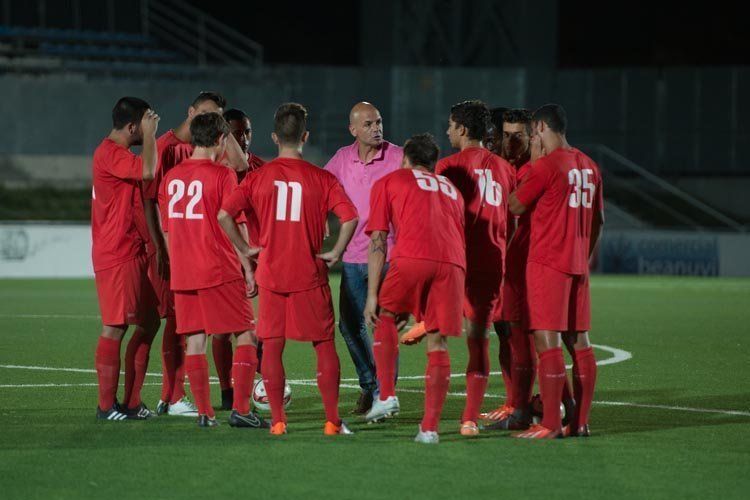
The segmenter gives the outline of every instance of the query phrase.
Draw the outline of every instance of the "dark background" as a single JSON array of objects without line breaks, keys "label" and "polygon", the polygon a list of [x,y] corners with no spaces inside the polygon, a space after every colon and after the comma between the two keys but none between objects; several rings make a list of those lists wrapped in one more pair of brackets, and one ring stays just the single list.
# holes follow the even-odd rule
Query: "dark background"
[{"label": "dark background", "polygon": [[[560,67],[707,65],[750,64],[750,39],[746,20],[734,3],[705,3],[695,7],[689,2],[639,2],[563,1],[559,5],[558,30],[558,63]],[[263,45],[266,52],[266,62],[273,64],[359,65],[359,29],[361,3],[354,1],[339,2],[323,1],[319,2],[283,0],[257,2],[221,0],[202,1],[190,0],[192,4],[208,12]],[[446,6],[453,0],[445,0]]]}]

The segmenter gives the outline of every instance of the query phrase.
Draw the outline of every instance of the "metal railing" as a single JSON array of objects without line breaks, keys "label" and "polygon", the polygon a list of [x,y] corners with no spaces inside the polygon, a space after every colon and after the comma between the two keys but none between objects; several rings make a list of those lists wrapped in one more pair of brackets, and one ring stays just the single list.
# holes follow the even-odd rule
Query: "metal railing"
[{"label": "metal railing", "polygon": [[259,67],[263,60],[263,47],[246,36],[182,0],[142,0],[142,29],[143,33],[157,38],[173,49],[182,53],[200,66],[220,65],[240,67]]},{"label": "metal railing", "polygon": [[[742,224],[668,182],[603,144],[587,144],[581,148],[593,156],[601,168],[606,182],[621,193],[625,194],[679,223],[700,230],[717,226],[723,226],[742,233],[747,230]],[[650,189],[643,189],[646,185]]]}]

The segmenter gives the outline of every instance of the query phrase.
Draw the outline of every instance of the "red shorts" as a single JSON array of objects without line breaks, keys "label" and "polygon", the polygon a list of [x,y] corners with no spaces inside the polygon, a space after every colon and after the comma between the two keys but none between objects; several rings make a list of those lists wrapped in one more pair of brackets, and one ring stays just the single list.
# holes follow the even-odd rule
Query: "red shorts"
[{"label": "red shorts", "polygon": [[502,302],[501,292],[502,286],[502,274],[494,275],[488,272],[472,272],[466,274],[466,280],[464,306],[464,316],[470,321],[477,324],[487,326],[494,320],[496,310],[500,309]]},{"label": "red shorts", "polygon": [[147,259],[145,255],[140,255],[134,259],[110,268],[95,273],[95,279],[103,325],[116,326],[130,324],[139,324],[146,316],[146,312],[150,309],[155,309],[157,305],[157,298],[147,276]]},{"label": "red shorts", "polygon": [[570,331],[588,331],[590,327],[590,303],[589,280],[588,275],[573,275],[561,272],[539,263],[529,262],[526,269],[526,282],[529,330]]},{"label": "red shorts", "polygon": [[378,300],[380,307],[394,313],[412,313],[418,321],[425,321],[426,332],[437,332],[445,336],[460,336],[462,332],[462,305],[464,297],[465,273],[461,267],[452,264],[427,260],[400,257],[392,260],[381,287]]},{"label": "red shorts", "polygon": [[204,332],[208,334],[219,334],[238,333],[255,329],[251,300],[246,297],[246,286],[244,280],[239,279],[205,289],[181,291],[174,291],[177,334],[190,334]]},{"label": "red shorts", "polygon": [[280,293],[260,287],[258,296],[259,320],[257,334],[260,339],[283,337],[287,339],[306,342],[314,342],[334,339],[334,314],[330,288],[328,284],[315,288],[298,292]]},{"label": "red shorts", "polygon": [[148,277],[154,291],[158,300],[158,306],[159,314],[161,318],[171,317],[175,315],[174,304],[174,293],[170,288],[170,284],[169,280],[165,280],[157,273],[156,254],[153,254],[148,261]]}]

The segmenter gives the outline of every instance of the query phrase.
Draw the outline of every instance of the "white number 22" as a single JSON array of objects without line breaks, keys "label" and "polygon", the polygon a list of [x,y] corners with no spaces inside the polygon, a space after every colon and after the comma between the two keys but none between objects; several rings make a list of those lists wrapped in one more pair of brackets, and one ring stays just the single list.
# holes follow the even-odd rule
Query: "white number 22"
[{"label": "white number 22", "polygon": [[594,193],[597,186],[590,182],[590,177],[593,177],[593,169],[587,169],[580,170],[573,169],[568,172],[569,184],[573,186],[574,191],[570,195],[568,204],[572,208],[579,208],[581,205],[586,208],[591,208],[593,203]]},{"label": "white number 22", "polygon": [[175,211],[175,204],[185,196],[185,183],[179,179],[173,179],[168,186],[168,194],[171,196],[168,207],[168,217],[178,219],[184,218],[189,219],[203,219],[203,213],[195,213],[195,206],[199,203],[202,198],[202,190],[203,186],[201,182],[197,180],[192,181],[187,188],[187,193],[191,198],[186,207],[186,213],[179,212]]}]

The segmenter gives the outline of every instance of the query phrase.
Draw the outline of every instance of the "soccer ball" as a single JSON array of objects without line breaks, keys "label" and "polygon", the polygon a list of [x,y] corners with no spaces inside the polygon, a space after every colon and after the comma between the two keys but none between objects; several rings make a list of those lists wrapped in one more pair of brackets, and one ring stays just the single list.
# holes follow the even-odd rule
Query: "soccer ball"
[{"label": "soccer ball", "polygon": [[[267,412],[270,411],[270,405],[263,381],[262,379],[258,379],[254,385],[252,397],[255,408],[259,410]],[[285,409],[288,408],[291,402],[292,393],[291,388],[288,384],[285,384],[283,401]]]}]

